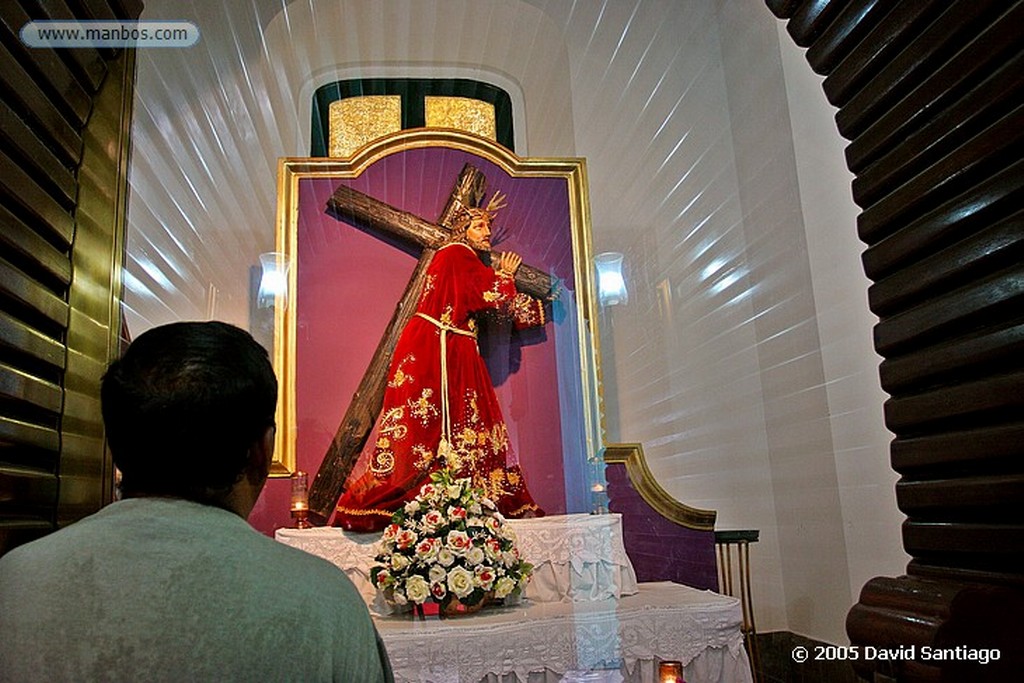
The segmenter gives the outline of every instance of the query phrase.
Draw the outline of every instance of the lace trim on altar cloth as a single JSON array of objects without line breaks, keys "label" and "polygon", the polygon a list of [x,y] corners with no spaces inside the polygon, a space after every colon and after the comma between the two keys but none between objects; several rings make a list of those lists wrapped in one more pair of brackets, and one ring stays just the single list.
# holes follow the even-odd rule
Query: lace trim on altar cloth
[{"label": "lace trim on altar cloth", "polygon": [[[553,672],[556,680],[651,680],[658,660],[673,659],[684,662],[687,681],[714,683],[747,683],[751,676],[740,629],[741,610],[737,599],[666,582],[643,584],[639,594],[619,600],[587,603],[556,603],[486,609],[474,615],[453,620],[417,622],[407,617],[375,618],[398,682],[504,680],[512,673],[519,682],[545,680],[544,672]],[[607,677],[573,677],[584,672],[607,673]]]},{"label": "lace trim on altar cloth", "polygon": [[517,536],[521,554],[533,562],[540,558],[548,562],[570,564],[579,571],[585,563],[607,561],[620,566],[631,566],[622,541],[621,517],[615,514],[603,515],[574,514],[539,518],[509,520]]}]

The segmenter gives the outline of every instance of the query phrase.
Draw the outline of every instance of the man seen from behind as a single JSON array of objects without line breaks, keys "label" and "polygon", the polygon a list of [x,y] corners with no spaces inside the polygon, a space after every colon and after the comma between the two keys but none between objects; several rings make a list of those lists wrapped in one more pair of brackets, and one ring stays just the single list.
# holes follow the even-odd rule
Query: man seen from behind
[{"label": "man seen from behind", "polygon": [[0,681],[391,681],[390,665],[362,598],[342,571],[326,561],[278,543],[253,530],[246,521],[266,481],[273,452],[277,383],[265,350],[245,332],[226,323],[183,323],[160,326],[142,334],[104,376],[101,395],[106,434],[114,462],[122,473],[122,499],[61,530],[0,557]]}]

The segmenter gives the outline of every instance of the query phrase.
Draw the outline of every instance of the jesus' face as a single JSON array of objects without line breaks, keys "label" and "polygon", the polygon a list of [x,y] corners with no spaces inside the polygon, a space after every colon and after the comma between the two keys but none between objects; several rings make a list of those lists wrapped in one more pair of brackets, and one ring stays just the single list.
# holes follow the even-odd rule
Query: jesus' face
[{"label": "jesus' face", "polygon": [[469,226],[466,231],[466,239],[469,245],[475,249],[483,251],[489,251],[491,247],[490,242],[490,219],[485,216],[474,216],[471,220]]}]

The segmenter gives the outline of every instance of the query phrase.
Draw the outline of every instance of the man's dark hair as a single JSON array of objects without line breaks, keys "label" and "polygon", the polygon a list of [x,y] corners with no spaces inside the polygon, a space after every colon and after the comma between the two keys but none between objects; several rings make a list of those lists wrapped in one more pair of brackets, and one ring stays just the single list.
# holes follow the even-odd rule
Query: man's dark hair
[{"label": "man's dark hair", "polygon": [[103,379],[101,393],[103,415],[108,443],[116,466],[121,470],[123,495],[170,495],[205,502],[216,502],[240,478],[247,465],[250,447],[273,425],[277,398],[277,383],[267,352],[245,331],[221,322],[181,322],[150,329],[132,342],[123,357],[110,366]]}]

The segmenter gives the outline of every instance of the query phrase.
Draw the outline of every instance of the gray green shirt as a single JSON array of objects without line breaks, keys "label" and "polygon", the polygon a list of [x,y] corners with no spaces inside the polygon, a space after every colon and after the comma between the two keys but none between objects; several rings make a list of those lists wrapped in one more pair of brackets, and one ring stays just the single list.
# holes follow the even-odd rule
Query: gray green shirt
[{"label": "gray green shirt", "polygon": [[262,536],[234,513],[178,499],[138,498],[118,502],[66,528],[0,557],[0,681],[291,681],[310,683],[321,681],[390,681],[389,663],[362,598],[342,571],[328,562]]}]

